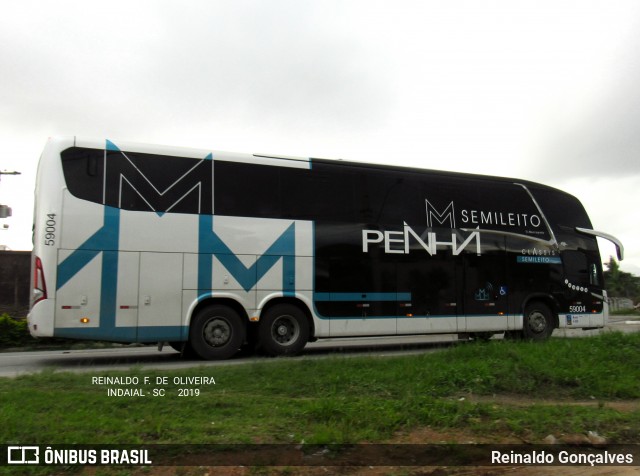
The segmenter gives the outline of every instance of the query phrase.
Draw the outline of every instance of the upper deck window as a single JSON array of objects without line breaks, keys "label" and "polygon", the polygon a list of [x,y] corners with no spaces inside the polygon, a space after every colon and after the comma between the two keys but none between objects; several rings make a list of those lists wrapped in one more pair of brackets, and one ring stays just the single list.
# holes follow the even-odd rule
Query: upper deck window
[{"label": "upper deck window", "polygon": [[73,147],[62,152],[61,157],[66,184],[71,194],[78,198],[113,207],[137,211],[188,213],[212,213],[212,160],[198,159],[150,154]]}]

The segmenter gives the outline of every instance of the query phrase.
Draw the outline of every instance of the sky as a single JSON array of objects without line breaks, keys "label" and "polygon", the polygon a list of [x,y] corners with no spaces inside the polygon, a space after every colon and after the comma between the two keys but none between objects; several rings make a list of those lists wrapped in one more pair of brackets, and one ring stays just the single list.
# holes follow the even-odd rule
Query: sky
[{"label": "sky", "polygon": [[[0,0],[0,170],[21,171],[20,176],[1,176],[0,203],[12,206],[14,216],[1,221],[0,243],[16,250],[31,250],[34,181],[38,158],[49,136],[76,136],[237,152],[331,158],[505,176],[541,182],[568,191],[583,201],[595,228],[622,239],[627,254],[621,269],[640,275],[640,87],[640,1],[399,0],[160,0],[92,1]],[[612,244],[599,240],[604,261],[616,253]]]}]

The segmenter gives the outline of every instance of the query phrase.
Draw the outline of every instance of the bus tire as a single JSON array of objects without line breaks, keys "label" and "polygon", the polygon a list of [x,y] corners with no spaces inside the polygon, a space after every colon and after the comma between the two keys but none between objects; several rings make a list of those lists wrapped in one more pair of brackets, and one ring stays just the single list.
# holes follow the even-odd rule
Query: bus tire
[{"label": "bus tire", "polygon": [[200,357],[207,360],[224,359],[230,358],[239,350],[245,339],[245,328],[243,320],[235,310],[227,306],[214,304],[199,311],[193,319],[190,328],[190,336],[189,341],[191,349]]},{"label": "bus tire", "polygon": [[301,309],[294,305],[290,304],[279,304],[267,310],[260,323],[259,334],[259,343],[261,350],[272,356],[287,355],[293,355],[299,353],[305,346],[309,338],[309,325],[305,314]]},{"label": "bus tire", "polygon": [[554,317],[552,312],[547,305],[539,301],[535,301],[526,306],[523,318],[523,325],[522,334],[525,339],[537,341],[542,341],[548,339],[551,335],[554,329]]}]

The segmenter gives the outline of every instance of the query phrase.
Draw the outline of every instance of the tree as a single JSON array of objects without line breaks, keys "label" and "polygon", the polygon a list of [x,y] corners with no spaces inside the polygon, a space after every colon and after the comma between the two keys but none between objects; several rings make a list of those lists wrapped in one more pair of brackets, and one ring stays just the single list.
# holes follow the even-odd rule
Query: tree
[{"label": "tree", "polygon": [[640,277],[634,276],[633,274],[621,271],[618,262],[612,257],[610,257],[609,263],[605,265],[609,268],[604,272],[605,282],[605,286],[609,296],[622,297],[628,298],[633,300],[637,303],[640,298]]}]

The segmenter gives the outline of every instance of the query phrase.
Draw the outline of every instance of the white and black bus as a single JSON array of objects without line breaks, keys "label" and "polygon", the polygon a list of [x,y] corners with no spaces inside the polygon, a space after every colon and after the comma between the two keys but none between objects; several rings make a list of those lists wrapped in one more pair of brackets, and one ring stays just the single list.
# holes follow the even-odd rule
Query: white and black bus
[{"label": "white and black bus", "polygon": [[594,231],[586,211],[575,197],[556,189],[522,180],[328,160],[248,155],[68,138],[49,140],[40,161],[35,192],[33,283],[34,296],[28,324],[32,335],[126,342],[164,342],[206,358],[230,358],[244,345],[257,345],[273,355],[298,353],[308,341],[324,338],[448,333],[479,337],[505,332],[536,340],[549,337],[554,328],[601,328],[608,319],[598,235],[614,242],[622,259],[622,244],[612,236]]}]

